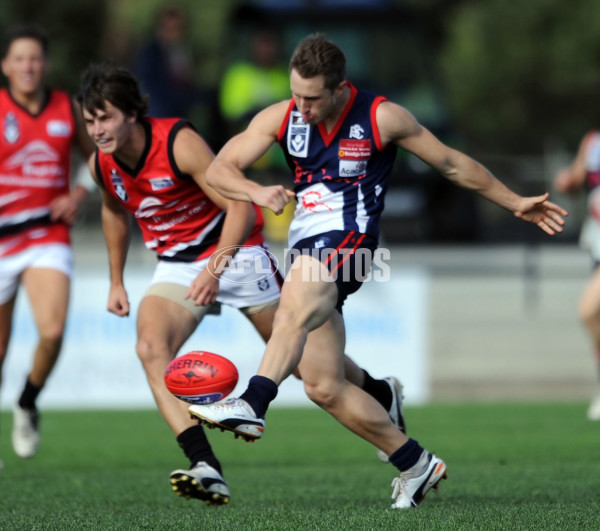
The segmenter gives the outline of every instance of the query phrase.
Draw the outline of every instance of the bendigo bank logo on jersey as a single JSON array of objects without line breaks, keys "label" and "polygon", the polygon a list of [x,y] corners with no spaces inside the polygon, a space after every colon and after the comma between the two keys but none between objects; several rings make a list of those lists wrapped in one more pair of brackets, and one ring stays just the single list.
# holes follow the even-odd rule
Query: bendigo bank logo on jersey
[{"label": "bendigo bank logo on jersey", "polygon": [[310,135],[310,126],[305,123],[300,112],[296,111],[291,111],[289,119],[287,141],[287,147],[289,154],[295,157],[299,157],[306,158],[308,154],[308,147]]},{"label": "bendigo bank logo on jersey", "polygon": [[115,193],[119,199],[123,202],[127,202],[129,199],[127,192],[124,185],[122,177],[121,177],[114,168],[111,172],[110,179],[114,189]]},{"label": "bendigo bank logo on jersey", "polygon": [[371,140],[364,140],[342,139],[340,142],[338,154],[339,160],[339,177],[357,177],[366,173],[367,163],[371,155]]}]

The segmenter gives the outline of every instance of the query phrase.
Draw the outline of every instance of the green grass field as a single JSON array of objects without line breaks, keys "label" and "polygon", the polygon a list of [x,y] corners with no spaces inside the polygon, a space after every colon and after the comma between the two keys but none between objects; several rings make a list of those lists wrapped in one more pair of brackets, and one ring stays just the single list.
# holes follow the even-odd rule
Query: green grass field
[{"label": "green grass field", "polygon": [[232,495],[229,506],[209,507],[198,501],[181,499],[171,492],[168,477],[171,470],[187,465],[170,432],[156,411],[126,412],[46,412],[42,418],[43,443],[39,455],[33,460],[18,460],[10,446],[11,413],[1,413],[0,444],[5,467],[0,474],[0,530],[135,530],[139,529],[248,530],[304,530],[561,529],[600,529],[600,424],[585,420],[585,404],[508,404],[504,405],[435,405],[407,410],[409,434],[447,461],[449,478],[416,509],[405,511],[389,509],[393,468],[378,461],[373,448],[346,431],[319,409],[270,410],[265,439],[252,444],[233,439],[232,434],[210,431],[210,439],[223,464]]}]

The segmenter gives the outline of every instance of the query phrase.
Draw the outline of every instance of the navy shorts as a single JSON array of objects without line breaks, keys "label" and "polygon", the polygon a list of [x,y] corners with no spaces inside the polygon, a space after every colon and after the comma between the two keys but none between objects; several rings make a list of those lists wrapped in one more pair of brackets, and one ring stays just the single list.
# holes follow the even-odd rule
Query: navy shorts
[{"label": "navy shorts", "polygon": [[336,308],[341,314],[343,304],[347,296],[357,291],[369,275],[374,254],[378,246],[377,239],[369,235],[351,231],[331,231],[300,240],[288,250],[286,258],[286,272],[297,256],[302,255],[310,255],[320,260],[328,269],[338,289],[338,297]]}]

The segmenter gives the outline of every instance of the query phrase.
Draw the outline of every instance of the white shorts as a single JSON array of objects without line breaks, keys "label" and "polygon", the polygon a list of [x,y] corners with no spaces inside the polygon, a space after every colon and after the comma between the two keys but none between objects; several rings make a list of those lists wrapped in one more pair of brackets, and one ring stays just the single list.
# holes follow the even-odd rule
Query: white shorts
[{"label": "white shorts", "polygon": [[[264,305],[278,300],[280,296],[280,289],[281,278],[271,254],[264,248],[260,246],[247,246],[240,249],[219,279],[219,293],[217,297],[217,302],[239,309]],[[149,290],[155,284],[178,284],[188,288],[200,272],[206,268],[209,258],[193,262],[181,262],[159,261],[155,269]]]},{"label": "white shorts", "polygon": [[62,272],[70,278],[73,271],[73,253],[71,247],[67,245],[55,243],[55,244],[36,245],[28,248],[22,252],[4,257],[0,257],[0,304],[4,304],[14,296],[19,286],[21,274],[28,268],[45,268],[54,269]]}]

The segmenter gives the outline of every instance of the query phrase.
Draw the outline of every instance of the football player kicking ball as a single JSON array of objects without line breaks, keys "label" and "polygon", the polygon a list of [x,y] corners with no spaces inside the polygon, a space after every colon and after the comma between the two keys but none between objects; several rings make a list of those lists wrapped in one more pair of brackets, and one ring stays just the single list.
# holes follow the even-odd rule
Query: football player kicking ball
[{"label": "football player kicking ball", "polygon": [[[397,147],[411,152],[457,184],[474,191],[551,234],[562,231],[564,210],[548,200],[548,195],[522,197],[509,190],[473,159],[448,147],[421,126],[407,110],[376,95],[358,90],[346,80],[346,59],[340,48],[320,35],[310,35],[297,46],[290,63],[291,99],[277,103],[258,113],[245,131],[228,141],[209,168],[206,177],[210,185],[230,199],[250,201],[280,214],[293,195],[298,199],[295,216],[290,227],[288,247],[294,260],[286,275],[272,333],[258,371],[241,397],[206,406],[192,405],[189,412],[204,422],[256,440],[263,435],[266,411],[276,395],[279,384],[299,366],[307,395],[346,427],[384,452],[401,474],[393,482],[393,508],[408,508],[418,505],[429,490],[436,487],[446,473],[446,464],[393,426],[386,411],[372,397],[345,380],[341,362],[345,346],[345,330],[341,307],[346,298],[361,287],[362,260],[378,246],[379,221]],[[262,186],[245,178],[242,171],[256,161],[276,142],[282,147],[294,178],[294,192],[279,186]]]},{"label": "football player kicking ball", "polygon": [[[186,404],[172,395],[164,384],[164,370],[215,302],[238,308],[248,318],[265,341],[269,339],[280,292],[277,273],[265,281],[264,271],[274,270],[264,246],[261,210],[250,203],[225,199],[206,183],[205,172],[214,157],[206,143],[187,121],[179,119],[157,119],[146,117],[147,101],[141,95],[137,81],[128,71],[109,64],[92,65],[84,74],[78,97],[87,131],[98,148],[90,159],[90,169],[100,188],[103,202],[102,221],[109,256],[110,286],[107,309],[119,316],[128,316],[130,307],[123,277],[129,241],[129,218],[133,214],[141,230],[146,246],[157,254],[158,262],[149,287],[141,300],[137,315],[137,351],[159,410],[191,463],[190,469],[175,470],[169,478],[177,495],[201,499],[210,504],[228,504],[230,494],[220,466],[200,424],[189,416]],[[401,385],[394,377],[376,381],[347,358],[345,364],[348,378],[380,400],[399,428],[403,429]],[[243,267],[249,263],[260,264],[255,268]],[[236,266],[222,268],[223,262]]]}]

